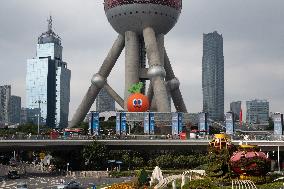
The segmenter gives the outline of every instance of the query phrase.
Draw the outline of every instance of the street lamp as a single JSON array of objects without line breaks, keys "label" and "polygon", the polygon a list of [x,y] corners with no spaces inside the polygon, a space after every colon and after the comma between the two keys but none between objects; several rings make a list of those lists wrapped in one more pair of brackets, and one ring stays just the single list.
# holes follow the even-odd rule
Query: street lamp
[{"label": "street lamp", "polygon": [[37,115],[38,115],[37,124],[38,128],[37,131],[38,136],[40,132],[40,128],[39,130],[40,126],[41,111],[41,105],[42,103],[46,103],[46,101],[38,100],[33,103],[38,103],[38,109],[39,111]]}]

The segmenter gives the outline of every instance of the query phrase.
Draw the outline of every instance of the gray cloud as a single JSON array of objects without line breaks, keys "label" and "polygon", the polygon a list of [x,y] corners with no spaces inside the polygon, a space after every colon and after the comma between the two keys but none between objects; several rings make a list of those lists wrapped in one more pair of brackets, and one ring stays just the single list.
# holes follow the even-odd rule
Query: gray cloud
[{"label": "gray cloud", "polygon": [[[228,110],[229,102],[236,100],[246,100],[255,98],[268,99],[271,105],[271,111],[279,111],[284,112],[284,104],[283,100],[284,92],[284,56],[283,52],[284,46],[284,26],[282,22],[284,15],[283,11],[284,1],[280,0],[240,0],[236,1],[220,0],[183,0],[183,12],[177,25],[166,37],[166,47],[175,71],[181,82],[181,88],[187,105],[192,113],[202,110],[201,68],[202,52],[202,34],[216,30],[223,34],[224,40],[225,72],[225,110]],[[90,78],[98,69],[117,35],[112,29],[105,18],[102,1],[86,0],[1,0],[0,13],[0,84],[12,84],[12,93],[23,97],[23,101],[25,104],[25,81],[26,59],[34,57],[37,39],[40,34],[46,30],[46,20],[50,12],[54,18],[54,30],[61,36],[64,49],[63,56],[72,72],[70,114],[73,114],[90,84]],[[119,94],[123,94],[124,55],[122,54],[108,81]]]}]

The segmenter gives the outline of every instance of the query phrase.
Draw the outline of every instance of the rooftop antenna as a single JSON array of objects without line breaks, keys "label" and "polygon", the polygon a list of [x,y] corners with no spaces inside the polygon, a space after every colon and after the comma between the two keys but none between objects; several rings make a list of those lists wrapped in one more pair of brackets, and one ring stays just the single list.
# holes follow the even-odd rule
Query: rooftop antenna
[{"label": "rooftop antenna", "polygon": [[52,17],[51,14],[48,20],[47,19],[48,25],[48,31],[52,31]]}]

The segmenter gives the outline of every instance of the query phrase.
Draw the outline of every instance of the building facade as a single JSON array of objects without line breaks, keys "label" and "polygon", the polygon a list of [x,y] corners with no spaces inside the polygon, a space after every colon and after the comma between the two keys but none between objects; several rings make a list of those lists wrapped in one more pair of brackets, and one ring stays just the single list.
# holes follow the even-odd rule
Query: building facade
[{"label": "building facade", "polygon": [[234,116],[234,121],[240,120],[240,112],[242,111],[241,106],[241,101],[237,101],[235,102],[231,102],[230,105],[230,111],[234,114],[233,118]]},{"label": "building facade", "polygon": [[98,95],[96,99],[96,111],[99,112],[106,112],[115,111],[115,103],[114,99],[110,96],[108,94],[104,88],[102,88]]},{"label": "building facade", "polygon": [[223,44],[223,37],[215,31],[214,33],[203,34],[203,47],[202,70],[202,80],[203,102],[203,112],[207,112],[209,119],[213,120],[218,121],[224,120],[224,67]]},{"label": "building facade", "polygon": [[254,99],[256,100],[246,101],[246,109],[247,107],[246,115],[246,119],[247,123],[252,124],[256,123],[257,124],[264,123],[268,123],[269,117],[269,102],[266,100],[262,100]]},{"label": "building facade", "polygon": [[27,60],[26,90],[27,98],[27,108],[33,112],[32,109],[40,109],[40,124],[46,125],[53,128],[63,128],[68,126],[68,119],[70,96],[70,85],[71,71],[67,67],[67,63],[62,61],[62,52],[63,48],[61,44],[61,38],[53,32],[52,27],[52,18],[50,17],[48,25],[48,31],[42,34],[38,39],[37,49],[36,54],[36,58],[30,59]]},{"label": "building facade", "polygon": [[21,122],[21,97],[12,95],[10,99],[9,116],[9,122],[12,124],[20,124]]},{"label": "building facade", "polygon": [[9,123],[9,107],[11,95],[11,86],[9,85],[3,85],[5,86],[0,86],[0,124],[3,125],[8,125]]}]

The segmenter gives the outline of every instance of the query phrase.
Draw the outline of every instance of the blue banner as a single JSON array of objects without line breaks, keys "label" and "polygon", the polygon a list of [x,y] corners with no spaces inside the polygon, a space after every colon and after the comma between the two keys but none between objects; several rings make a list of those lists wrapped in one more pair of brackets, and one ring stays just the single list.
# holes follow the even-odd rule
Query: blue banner
[{"label": "blue banner", "polygon": [[283,133],[283,124],[282,126],[283,122],[283,115],[276,113],[278,114],[274,114],[273,116],[274,126],[274,135],[282,135]]},{"label": "blue banner", "polygon": [[207,124],[207,118],[206,113],[200,113],[199,116],[199,129],[198,127],[199,131],[200,131],[206,134],[207,134],[207,129],[208,131]]},{"label": "blue banner", "polygon": [[89,129],[88,130],[90,135],[94,134],[93,133],[92,122],[93,116],[92,118],[92,113],[90,113],[89,116]]},{"label": "blue banner", "polygon": [[126,112],[122,112],[121,115],[121,134],[126,135],[126,131],[127,133],[126,128],[127,130],[126,125]]},{"label": "blue banner", "polygon": [[100,131],[99,124],[99,112],[92,112],[92,129],[93,133],[91,134],[95,135],[99,135],[99,129]]},{"label": "blue banner", "polygon": [[226,112],[226,134],[231,135],[235,134],[234,133],[234,125],[233,114],[232,112],[228,112],[227,114]]},{"label": "blue banner", "polygon": [[116,134],[119,135],[121,134],[121,114],[122,113],[118,112],[116,114]]},{"label": "blue banner", "polygon": [[179,125],[178,121],[179,123],[179,118],[178,113],[174,113],[176,112],[172,113],[172,135],[175,136],[173,135],[178,135],[179,133]]},{"label": "blue banner", "polygon": [[178,133],[180,134],[182,132],[183,128],[183,113],[179,112],[178,115]]},{"label": "blue banner", "polygon": [[156,134],[155,133],[155,121],[154,114],[155,113],[151,112],[149,114],[150,125],[149,126],[150,132],[148,132],[152,135]]},{"label": "blue banner", "polygon": [[149,112],[145,112],[144,115],[144,134],[148,135],[149,133],[150,135],[150,130],[149,125],[150,127],[149,122]]}]

